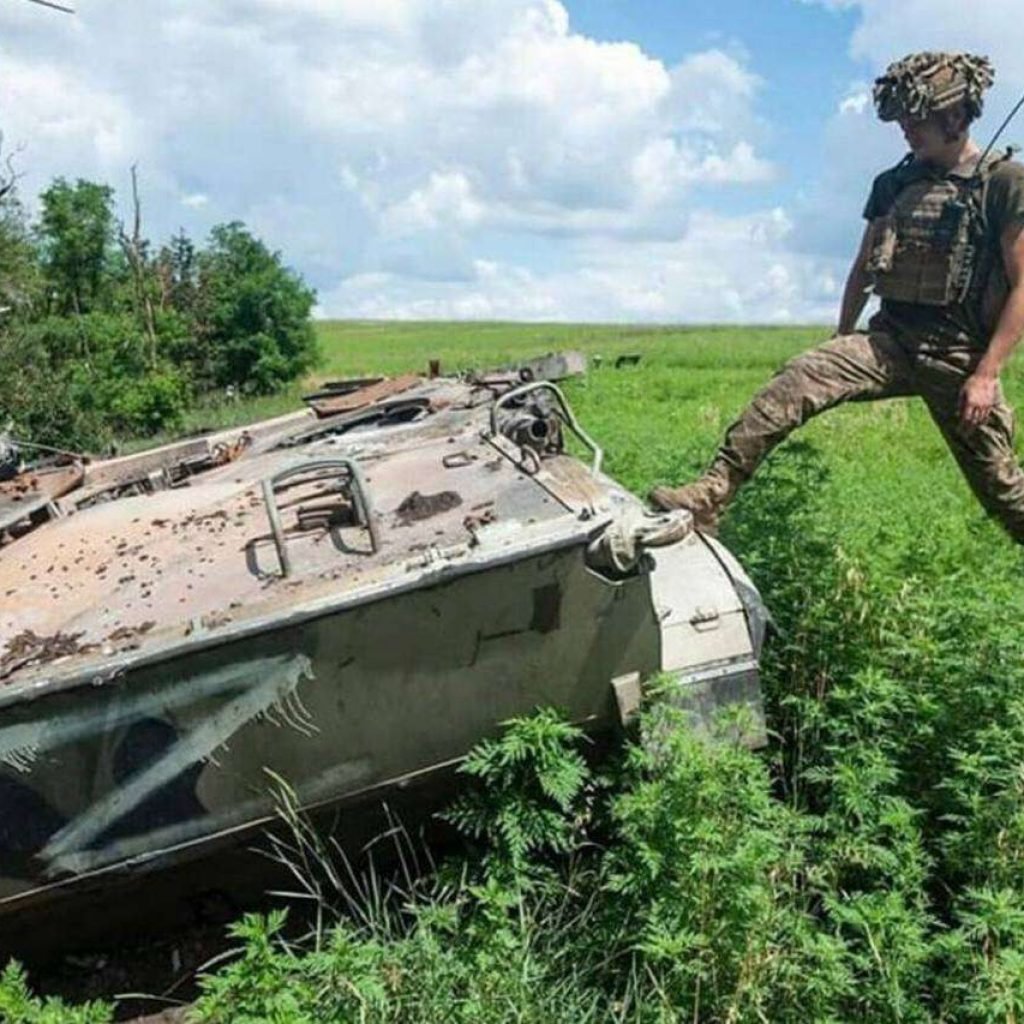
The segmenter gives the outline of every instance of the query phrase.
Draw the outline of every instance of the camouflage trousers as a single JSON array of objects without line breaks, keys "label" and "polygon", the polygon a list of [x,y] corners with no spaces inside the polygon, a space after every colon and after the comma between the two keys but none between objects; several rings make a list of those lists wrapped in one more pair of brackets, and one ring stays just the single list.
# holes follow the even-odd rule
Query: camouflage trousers
[{"label": "camouflage trousers", "polygon": [[812,417],[844,402],[918,396],[923,400],[973,492],[988,513],[998,519],[1016,541],[1024,544],[1024,473],[1018,463],[1013,446],[1014,414],[1000,394],[986,423],[970,430],[959,423],[960,388],[975,369],[981,353],[966,348],[926,349],[879,332],[840,336],[791,360],[754,398],[729,430],[705,479],[715,484],[719,502],[723,506],[777,444]]}]

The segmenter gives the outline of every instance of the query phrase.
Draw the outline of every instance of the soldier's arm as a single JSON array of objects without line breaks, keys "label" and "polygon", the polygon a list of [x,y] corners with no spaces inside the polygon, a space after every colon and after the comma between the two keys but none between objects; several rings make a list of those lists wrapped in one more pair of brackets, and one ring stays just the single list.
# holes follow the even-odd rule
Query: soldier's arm
[{"label": "soldier's arm", "polygon": [[865,228],[859,249],[849,271],[843,295],[837,332],[840,335],[853,333],[856,329],[857,323],[868,300],[871,280],[867,270],[868,259],[873,245],[873,224],[869,222]]},{"label": "soldier's arm", "polygon": [[975,426],[985,421],[996,399],[998,377],[1024,332],[1024,229],[1019,225],[1015,225],[1005,231],[1001,240],[1002,253],[1010,290],[996,327],[985,353],[972,377],[966,382],[961,394],[961,418],[966,425]]},{"label": "soldier's arm", "polygon": [[1024,230],[1018,225],[1005,231],[1002,240],[1002,253],[1010,290],[995,331],[977,371],[997,377],[1024,332]]}]

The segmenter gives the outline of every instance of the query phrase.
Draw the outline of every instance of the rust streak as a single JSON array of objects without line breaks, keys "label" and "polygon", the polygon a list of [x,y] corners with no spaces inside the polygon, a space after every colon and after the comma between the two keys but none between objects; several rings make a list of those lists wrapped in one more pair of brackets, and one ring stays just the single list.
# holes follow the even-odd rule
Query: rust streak
[{"label": "rust streak", "polygon": [[314,399],[309,403],[318,417],[322,418],[360,409],[407,390],[420,382],[421,378],[417,375],[407,374],[374,383],[345,394]]}]

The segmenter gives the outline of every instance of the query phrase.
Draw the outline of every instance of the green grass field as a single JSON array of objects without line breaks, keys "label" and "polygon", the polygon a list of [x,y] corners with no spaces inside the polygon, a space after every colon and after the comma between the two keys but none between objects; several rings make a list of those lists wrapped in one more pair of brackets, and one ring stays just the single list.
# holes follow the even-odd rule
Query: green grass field
[{"label": "green grass field", "polygon": [[769,329],[716,327],[698,328],[636,327],[617,325],[318,321],[317,326],[322,362],[315,373],[283,394],[230,405],[211,400],[191,414],[187,429],[238,422],[295,408],[301,394],[320,381],[349,376],[426,371],[430,359],[440,359],[443,373],[497,366],[563,349],[578,349],[609,362],[622,353],[642,353],[647,368],[673,366],[680,357],[691,371],[715,374],[716,368],[750,372],[752,385],[791,355],[823,335],[822,328]]}]

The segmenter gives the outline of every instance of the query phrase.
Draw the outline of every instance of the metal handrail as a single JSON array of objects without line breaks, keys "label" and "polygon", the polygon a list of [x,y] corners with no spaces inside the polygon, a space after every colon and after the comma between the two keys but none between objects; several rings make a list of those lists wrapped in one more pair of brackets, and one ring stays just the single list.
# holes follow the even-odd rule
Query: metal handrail
[{"label": "metal handrail", "polygon": [[287,541],[276,498],[275,489],[287,480],[307,473],[331,469],[348,470],[353,504],[357,516],[366,527],[370,538],[372,552],[376,553],[381,546],[374,512],[369,499],[364,477],[354,460],[339,458],[311,460],[284,470],[262,480],[262,491],[267,510],[271,531],[284,578],[292,574],[292,566],[287,547]]},{"label": "metal handrail", "polygon": [[491,435],[498,435],[498,412],[508,402],[539,390],[547,390],[553,394],[559,405],[559,415],[577,437],[593,454],[591,473],[595,476],[599,473],[603,459],[603,450],[579,424],[561,390],[551,381],[535,381],[510,390],[496,400],[491,407],[490,418]]}]

